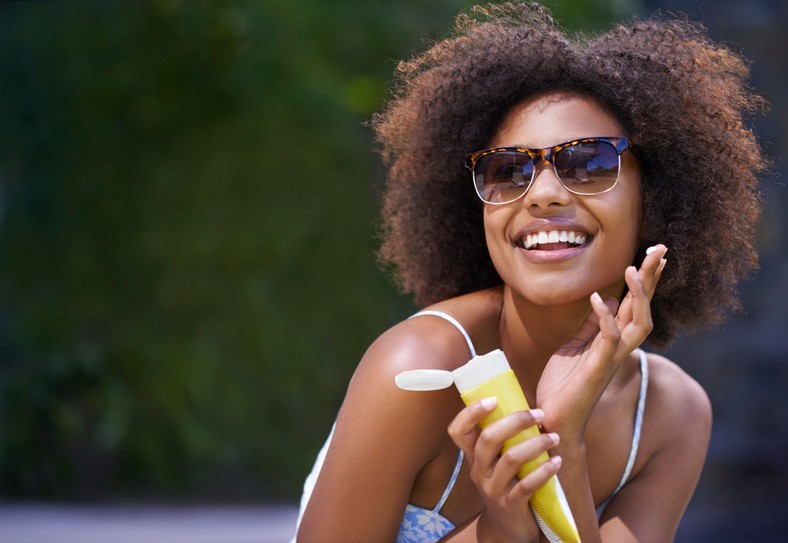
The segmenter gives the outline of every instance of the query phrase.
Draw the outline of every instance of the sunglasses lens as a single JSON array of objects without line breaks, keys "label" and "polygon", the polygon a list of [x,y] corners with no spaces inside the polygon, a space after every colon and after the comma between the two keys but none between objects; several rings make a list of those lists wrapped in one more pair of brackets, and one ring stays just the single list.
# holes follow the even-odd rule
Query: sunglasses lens
[{"label": "sunglasses lens", "polygon": [[488,203],[507,203],[515,200],[524,194],[528,188],[532,179],[534,162],[530,156],[524,153],[505,151],[488,154],[478,159],[474,166],[474,180],[477,192],[481,199]]},{"label": "sunglasses lens", "polygon": [[611,189],[616,183],[619,171],[619,156],[614,146],[610,143],[603,141],[592,141],[579,143],[561,150],[556,153],[554,162],[556,170],[566,188],[576,193],[583,194],[597,194]]}]

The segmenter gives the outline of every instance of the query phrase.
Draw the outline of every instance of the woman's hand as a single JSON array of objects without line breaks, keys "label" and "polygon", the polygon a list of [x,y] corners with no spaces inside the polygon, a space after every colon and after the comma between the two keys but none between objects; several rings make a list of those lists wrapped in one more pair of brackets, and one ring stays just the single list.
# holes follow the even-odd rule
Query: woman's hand
[{"label": "woman's hand", "polygon": [[629,290],[616,313],[617,303],[614,299],[603,301],[596,292],[591,297],[592,311],[574,338],[560,348],[549,360],[537,386],[537,404],[547,415],[544,425],[549,430],[559,432],[565,438],[583,441],[586,424],[593,409],[615,373],[631,352],[645,340],[653,328],[650,303],[666,261],[663,257],[668,249],[663,245],[656,245],[647,255],[638,271],[632,265],[625,270],[625,279]]},{"label": "woman's hand", "polygon": [[513,413],[479,431],[478,422],[495,408],[496,401],[494,397],[479,401],[463,409],[449,425],[448,432],[457,446],[462,449],[470,468],[470,475],[485,503],[485,507],[477,522],[477,537],[479,542],[535,542],[539,540],[539,529],[529,508],[528,501],[536,490],[540,488],[558,471],[561,461],[560,457],[555,457],[521,479],[516,479],[517,473],[525,462],[532,460],[558,444],[558,434],[540,434],[511,447],[501,454],[501,450],[505,441],[525,429],[541,423],[545,414],[538,409]]}]

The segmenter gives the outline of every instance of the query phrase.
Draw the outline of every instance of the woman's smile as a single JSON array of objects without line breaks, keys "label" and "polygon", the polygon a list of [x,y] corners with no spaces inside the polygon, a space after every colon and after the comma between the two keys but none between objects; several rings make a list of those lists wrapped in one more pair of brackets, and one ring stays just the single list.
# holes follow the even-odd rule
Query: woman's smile
[{"label": "woman's smile", "polygon": [[574,258],[587,248],[593,239],[593,235],[584,228],[573,221],[558,218],[537,219],[518,231],[514,238],[514,245],[522,251],[523,257],[534,263],[558,262]]}]

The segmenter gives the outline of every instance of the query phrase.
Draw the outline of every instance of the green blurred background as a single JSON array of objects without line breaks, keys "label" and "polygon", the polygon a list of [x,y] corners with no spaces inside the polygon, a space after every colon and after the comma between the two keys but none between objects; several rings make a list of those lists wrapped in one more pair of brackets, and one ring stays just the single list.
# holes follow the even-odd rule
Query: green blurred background
[{"label": "green blurred background", "polygon": [[[365,123],[387,95],[395,65],[450,30],[454,14],[473,3],[461,0],[266,0],[8,1],[0,5],[0,498],[6,500],[139,500],[292,502],[333,419],[356,362],[377,334],[415,309],[375,266],[376,218],[383,173]],[[763,272],[743,290],[746,311],[720,329],[677,342],[668,352],[708,388],[718,416],[710,457],[694,506],[710,508],[738,503],[744,492],[750,503],[786,503],[784,456],[788,452],[786,344],[786,220],[779,211],[787,196],[778,175],[766,181],[767,212],[759,232]],[[685,11],[708,25],[712,34],[753,59],[754,85],[773,103],[770,115],[755,120],[755,128],[780,172],[785,149],[785,25],[788,15],[784,2],[600,0],[557,0],[547,3],[566,27],[591,30],[660,8]]]}]

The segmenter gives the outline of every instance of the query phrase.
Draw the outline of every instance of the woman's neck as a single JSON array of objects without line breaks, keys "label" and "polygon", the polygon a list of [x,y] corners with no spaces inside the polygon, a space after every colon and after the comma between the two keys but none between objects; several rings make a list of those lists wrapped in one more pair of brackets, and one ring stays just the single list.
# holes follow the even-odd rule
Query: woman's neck
[{"label": "woman's neck", "polygon": [[586,299],[567,304],[546,306],[534,304],[515,295],[507,286],[503,288],[503,305],[499,325],[500,343],[530,402],[534,400],[536,386],[549,359],[557,350],[574,336],[591,311],[590,301]]}]

